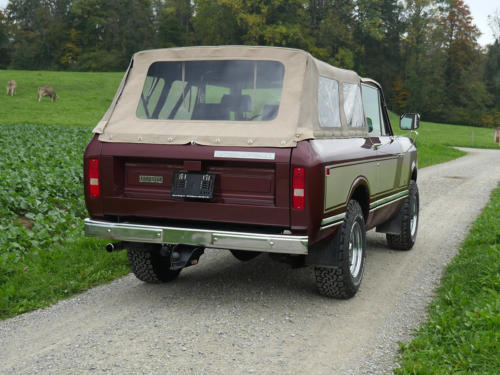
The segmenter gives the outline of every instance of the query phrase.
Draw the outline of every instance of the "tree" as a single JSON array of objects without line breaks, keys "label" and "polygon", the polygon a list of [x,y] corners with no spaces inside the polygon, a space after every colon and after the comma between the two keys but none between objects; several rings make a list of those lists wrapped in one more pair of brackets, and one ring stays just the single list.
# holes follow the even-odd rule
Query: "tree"
[{"label": "tree", "polygon": [[192,44],[194,39],[192,23],[193,11],[193,7],[190,0],[167,0],[165,1],[159,1],[156,6],[157,10],[157,20],[156,25],[158,37],[158,45],[161,47],[169,47],[184,46]]},{"label": "tree", "polygon": [[143,49],[153,48],[154,44],[153,14],[150,0],[74,0],[71,10],[74,19],[71,44],[81,51],[81,55],[77,57],[77,68],[81,70],[121,70],[125,69],[133,53]]},{"label": "tree", "polygon": [[442,34],[439,30],[439,3],[433,0],[407,0],[403,11],[406,34],[402,42],[402,57],[404,61],[402,72],[404,95],[406,95],[406,107],[400,108],[401,112],[419,112],[425,118],[443,119],[442,113],[444,108],[445,88],[443,80],[443,69],[445,58],[442,48]]},{"label": "tree", "polygon": [[490,103],[491,99],[482,80],[482,73],[479,68],[482,64],[482,58],[477,39],[479,35],[479,31],[473,23],[469,8],[462,0],[451,0],[444,12],[441,21],[444,37],[443,49],[446,56],[444,77],[448,102],[446,120],[457,123],[476,124],[486,111],[486,107]]},{"label": "tree", "polygon": [[9,36],[7,19],[1,10],[0,12],[0,69],[5,69],[9,65],[10,59]]},{"label": "tree", "polygon": [[331,64],[342,68],[355,69],[355,55],[360,52],[360,46],[356,44],[354,38],[356,27],[354,15],[354,3],[349,0],[324,1],[319,8],[314,10],[310,4],[310,12],[315,13],[316,22],[319,22],[317,30],[315,31],[316,45],[326,52],[321,54],[317,52],[315,55],[326,60]]},{"label": "tree", "polygon": [[194,2],[196,7],[195,28],[202,44],[217,44],[240,43],[252,45],[265,45],[294,47],[308,50],[312,45],[312,39],[307,26],[307,11],[302,1],[296,0],[282,0],[278,1],[266,0],[199,0]]},{"label": "tree", "polygon": [[29,69],[55,69],[59,67],[59,62],[64,49],[64,44],[68,36],[68,28],[69,6],[71,0],[11,0],[8,5],[6,11],[8,19],[13,27],[13,37],[14,39],[12,59],[11,65],[16,68]]},{"label": "tree", "polygon": [[197,41],[201,44],[208,45],[242,44],[241,35],[243,31],[239,26],[236,17],[235,9],[227,1],[221,0],[194,0],[195,14],[193,22]]}]

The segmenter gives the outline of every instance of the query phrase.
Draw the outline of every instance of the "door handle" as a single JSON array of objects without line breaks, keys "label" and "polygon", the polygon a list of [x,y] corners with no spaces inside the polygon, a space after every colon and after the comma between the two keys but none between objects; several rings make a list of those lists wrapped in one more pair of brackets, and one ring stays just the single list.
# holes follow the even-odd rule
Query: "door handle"
[{"label": "door handle", "polygon": [[381,146],[382,146],[382,143],[372,143],[372,147],[376,150]]}]

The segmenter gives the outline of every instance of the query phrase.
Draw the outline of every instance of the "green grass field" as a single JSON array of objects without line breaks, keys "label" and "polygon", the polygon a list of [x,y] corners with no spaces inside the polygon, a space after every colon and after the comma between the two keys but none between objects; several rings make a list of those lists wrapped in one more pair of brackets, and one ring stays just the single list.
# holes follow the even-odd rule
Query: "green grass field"
[{"label": "green grass field", "polygon": [[[3,92],[0,96],[0,124],[11,124],[30,123],[48,125],[96,125],[107,109],[112,99],[124,73],[90,73],[68,72],[28,71],[0,70],[0,82]],[[39,86],[52,86],[59,97],[52,104],[49,98],[45,96],[39,104],[37,90]],[[16,95],[12,97],[6,95],[6,85],[9,80],[15,80],[18,86]]]},{"label": "green grass field", "polygon": [[[456,125],[441,124],[422,121],[418,130],[418,135],[416,141],[419,153],[419,168],[420,168],[452,160],[465,154],[461,151],[454,148],[452,146],[500,149],[499,145],[494,142],[493,136],[494,130],[490,128],[484,128]],[[408,134],[408,132],[399,129],[399,116],[391,112],[390,115],[391,124],[396,134],[401,135]]]},{"label": "green grass field", "polygon": [[459,253],[447,267],[437,295],[429,308],[429,319],[419,330],[414,340],[409,343],[401,345],[401,369],[396,370],[396,374],[500,374],[500,187],[493,192],[490,202],[474,224]]}]

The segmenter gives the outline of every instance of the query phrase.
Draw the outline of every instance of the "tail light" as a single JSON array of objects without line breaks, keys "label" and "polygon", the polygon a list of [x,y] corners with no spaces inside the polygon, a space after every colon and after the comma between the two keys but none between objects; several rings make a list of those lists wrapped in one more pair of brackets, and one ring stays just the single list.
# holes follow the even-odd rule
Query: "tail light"
[{"label": "tail light", "polygon": [[90,198],[96,198],[100,197],[100,181],[99,164],[99,160],[97,159],[89,159],[88,170],[89,184],[89,188]]},{"label": "tail light", "polygon": [[292,203],[293,209],[304,210],[305,204],[305,172],[304,168],[294,168],[293,171],[292,190],[293,188]]}]

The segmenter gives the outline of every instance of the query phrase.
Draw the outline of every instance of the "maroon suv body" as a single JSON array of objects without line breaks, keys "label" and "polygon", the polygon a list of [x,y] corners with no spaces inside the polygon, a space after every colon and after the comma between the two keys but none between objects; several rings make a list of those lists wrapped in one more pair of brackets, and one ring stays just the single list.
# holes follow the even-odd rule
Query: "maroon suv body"
[{"label": "maroon suv body", "polygon": [[[135,55],[110,109],[95,130],[95,135],[84,154],[85,199],[90,218],[85,221],[86,235],[121,240],[108,246],[108,250],[127,249],[132,268],[137,277],[150,283],[173,280],[184,267],[197,263],[205,248],[229,249],[238,259],[247,260],[261,253],[280,254],[294,263],[314,266],[319,291],[324,295],[341,298],[351,298],[359,288],[364,268],[366,231],[373,228],[386,233],[390,247],[409,250],[415,241],[418,221],[418,204],[416,148],[410,138],[394,136],[381,89],[377,83],[318,61],[303,51],[260,47],[198,47],[142,52]],[[402,127],[411,130],[418,127],[418,115],[408,114],[402,118]]]}]

